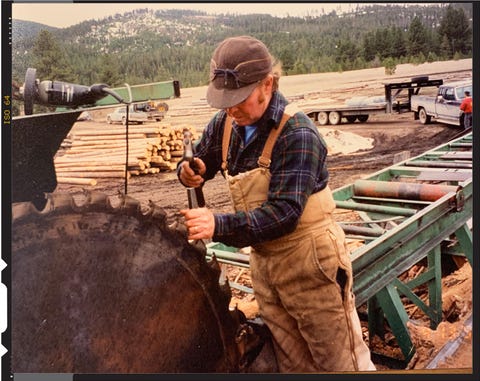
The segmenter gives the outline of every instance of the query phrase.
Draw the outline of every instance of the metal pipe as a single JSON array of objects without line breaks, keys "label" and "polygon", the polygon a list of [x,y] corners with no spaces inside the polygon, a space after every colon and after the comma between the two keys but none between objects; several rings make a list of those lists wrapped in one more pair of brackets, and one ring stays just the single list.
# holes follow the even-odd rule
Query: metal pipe
[{"label": "metal pipe", "polygon": [[447,194],[451,192],[455,193],[461,188],[457,186],[447,185],[439,185],[412,183],[363,180],[357,180],[354,184],[354,194],[357,196],[362,196],[382,198],[392,198],[412,200],[431,201],[435,201]]},{"label": "metal pipe", "polygon": [[418,160],[414,160],[407,162],[403,165],[407,166],[428,167],[451,168],[467,168],[471,169],[472,167],[472,163],[466,162],[458,162],[438,161]]},{"label": "metal pipe", "polygon": [[449,146],[453,148],[471,148],[473,147],[473,143],[471,142],[455,142],[449,145]]},{"label": "metal pipe", "polygon": [[359,203],[346,201],[339,201],[335,201],[337,208],[349,210],[354,210],[370,212],[376,212],[384,214],[399,216],[413,216],[417,211],[414,209],[403,208],[397,207],[391,207],[378,205],[366,204]]},{"label": "metal pipe", "polygon": [[215,255],[220,261],[220,259],[227,260],[244,263],[249,263],[249,255],[245,254],[226,251],[216,249],[213,247],[209,247],[211,248],[207,248],[207,254],[210,255],[216,254]]},{"label": "metal pipe", "polygon": [[238,290],[246,293],[253,294],[253,289],[249,287],[239,284],[235,282],[230,282],[229,280],[229,283],[230,287],[234,288]]},{"label": "metal pipe", "polygon": [[346,234],[345,237],[350,240],[364,241],[365,245],[366,244],[374,240],[379,237],[373,237],[357,235]]},{"label": "metal pipe", "polygon": [[[233,261],[225,260],[227,259],[217,258],[217,261],[222,264],[232,265],[233,266],[245,268],[249,269],[249,263],[245,263]],[[212,258],[212,256],[207,254],[206,257],[207,260],[211,260]]]},{"label": "metal pipe", "polygon": [[444,159],[463,160],[467,160],[472,161],[473,156],[472,155],[472,151],[457,151],[453,152],[447,152],[439,157],[441,158],[439,159]]},{"label": "metal pipe", "polygon": [[384,230],[380,228],[374,228],[355,226],[340,223],[339,225],[340,225],[346,234],[355,234],[367,236],[372,237],[380,237],[384,232]]},{"label": "metal pipe", "polygon": [[368,223],[371,224],[375,224],[387,222],[391,222],[396,221],[403,220],[403,218],[399,216],[394,217],[380,219],[377,219],[373,220],[368,218],[368,219],[357,221],[348,221],[343,222],[341,221],[337,222],[341,225],[344,224],[352,225],[353,224],[364,224]]}]

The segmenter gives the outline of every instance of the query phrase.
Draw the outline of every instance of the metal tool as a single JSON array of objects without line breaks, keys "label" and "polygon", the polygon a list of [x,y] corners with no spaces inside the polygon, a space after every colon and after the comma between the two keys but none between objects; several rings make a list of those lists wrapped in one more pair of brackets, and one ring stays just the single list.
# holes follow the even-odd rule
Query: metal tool
[{"label": "metal tool", "polygon": [[119,103],[124,103],[124,100],[106,84],[96,84],[89,86],[75,84],[64,82],[48,80],[40,82],[36,77],[36,69],[32,68],[28,68],[26,72],[24,85],[19,92],[23,94],[25,115],[33,115],[33,107],[35,103],[51,106],[66,106],[75,108],[80,106],[93,105],[99,100],[109,95],[113,96]]},{"label": "metal tool", "polygon": [[[192,136],[191,132],[187,129],[183,130],[184,138],[183,142],[184,146],[184,159],[188,161],[190,166],[197,175],[198,173],[198,169],[194,161],[194,153],[192,141]],[[195,188],[191,187],[187,188],[188,203],[190,209],[194,208],[205,207],[205,201],[203,193],[202,186]],[[228,280],[226,270],[226,266],[219,263],[220,270],[221,272],[219,276],[219,284],[224,285],[228,284]],[[211,239],[202,239],[200,241],[206,246],[211,243]]]},{"label": "metal tool", "polygon": [[[190,166],[197,175],[198,173],[198,169],[194,161],[194,154],[192,142],[192,135],[190,131],[185,128],[183,141],[184,147],[184,159],[188,161]],[[195,188],[191,187],[187,188],[187,192],[189,207],[190,209],[194,208],[205,207],[205,201],[203,193],[202,186]]]}]

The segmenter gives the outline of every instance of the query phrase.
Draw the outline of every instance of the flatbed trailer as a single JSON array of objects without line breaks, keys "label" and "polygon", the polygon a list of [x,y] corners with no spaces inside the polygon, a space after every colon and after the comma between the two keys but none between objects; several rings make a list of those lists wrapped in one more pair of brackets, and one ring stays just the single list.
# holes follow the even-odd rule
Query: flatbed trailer
[{"label": "flatbed trailer", "polygon": [[[359,105],[338,104],[328,105],[307,105],[301,108],[314,122],[318,122],[321,125],[340,125],[344,117],[349,123],[353,123],[357,120],[362,123],[366,122],[371,114],[384,114],[396,112],[399,113],[411,111],[411,97],[419,93],[420,88],[425,87],[439,86],[443,84],[443,80],[429,80],[428,77],[416,77],[408,82],[398,82],[385,84],[385,99],[381,102]],[[407,100],[401,100],[398,98],[403,90],[408,90]]]}]

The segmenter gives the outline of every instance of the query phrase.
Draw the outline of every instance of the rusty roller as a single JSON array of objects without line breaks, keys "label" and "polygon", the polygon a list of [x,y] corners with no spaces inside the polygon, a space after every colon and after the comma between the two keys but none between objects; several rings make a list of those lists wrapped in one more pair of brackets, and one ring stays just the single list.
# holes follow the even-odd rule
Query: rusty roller
[{"label": "rusty roller", "polygon": [[378,198],[390,198],[414,200],[427,201],[435,201],[447,194],[451,192],[457,192],[460,188],[459,186],[445,185],[420,184],[416,183],[395,182],[364,180],[357,180],[354,184],[354,195],[357,196],[373,197]]}]

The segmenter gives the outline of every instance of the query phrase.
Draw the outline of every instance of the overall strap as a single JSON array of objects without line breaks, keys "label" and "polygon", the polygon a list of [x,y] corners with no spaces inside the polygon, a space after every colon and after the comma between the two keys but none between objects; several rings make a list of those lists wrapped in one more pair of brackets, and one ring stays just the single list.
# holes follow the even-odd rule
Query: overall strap
[{"label": "overall strap", "polygon": [[283,128],[287,121],[291,116],[285,113],[284,113],[278,127],[272,128],[272,129],[268,137],[261,155],[257,162],[261,167],[269,168],[271,161],[271,156],[274,145]]},{"label": "overall strap", "polygon": [[[259,166],[268,168],[270,166],[273,147],[285,124],[291,116],[288,114],[284,113],[278,127],[272,129],[268,137],[261,155],[258,160]],[[230,142],[231,133],[232,129],[232,118],[229,116],[227,116],[224,125],[224,129],[222,143],[222,162],[221,167],[224,172],[227,167],[227,161],[228,149]]]},{"label": "overall strap", "polygon": [[231,117],[227,115],[224,125],[224,129],[222,143],[222,160],[221,167],[222,171],[225,171],[227,167],[227,161],[228,149],[230,141],[231,134],[232,128],[232,119]]}]

